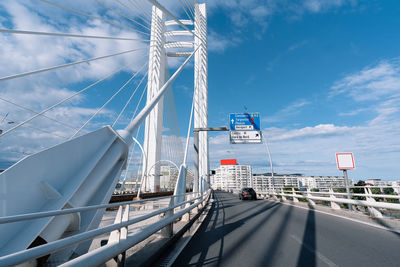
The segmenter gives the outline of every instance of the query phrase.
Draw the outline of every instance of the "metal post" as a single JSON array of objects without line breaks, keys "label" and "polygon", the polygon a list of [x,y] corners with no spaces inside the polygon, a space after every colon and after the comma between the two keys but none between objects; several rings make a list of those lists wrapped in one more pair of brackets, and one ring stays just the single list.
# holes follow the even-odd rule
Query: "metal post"
[{"label": "metal post", "polygon": [[[168,238],[173,236],[173,223],[171,223],[167,225],[161,230],[162,237],[163,236]],[[165,218],[166,218],[170,217],[174,215],[174,209],[172,208],[175,204],[175,196],[172,196],[170,200],[169,207],[172,209],[168,211],[164,214]]]},{"label": "metal post", "polygon": [[193,192],[195,193],[199,192],[199,131],[194,131],[194,179]]},{"label": "metal post", "polygon": [[[214,128],[209,127],[205,127],[203,128],[194,128],[193,132],[194,136],[194,185],[193,192],[198,193],[199,191],[199,185],[200,181],[199,176],[200,171],[199,164],[199,132],[220,131],[229,131],[229,128],[225,127],[212,127]],[[210,171],[206,171],[204,175],[207,175],[207,179],[209,176],[206,174]],[[207,153],[209,152],[204,152]]]},{"label": "metal post", "polygon": [[[347,194],[347,198],[350,199],[351,199],[350,193],[349,184],[347,173],[347,170],[344,169],[343,171],[345,184]],[[352,205],[350,204],[348,204],[349,208],[349,210],[353,210]]]}]

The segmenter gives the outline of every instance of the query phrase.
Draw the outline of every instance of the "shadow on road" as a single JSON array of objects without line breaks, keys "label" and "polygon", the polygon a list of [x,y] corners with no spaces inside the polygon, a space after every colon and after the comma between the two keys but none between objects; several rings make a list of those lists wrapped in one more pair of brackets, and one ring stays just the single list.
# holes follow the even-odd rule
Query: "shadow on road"
[{"label": "shadow on road", "polygon": [[293,209],[293,206],[289,206],[280,224],[278,229],[275,233],[273,237],[270,238],[270,245],[264,254],[264,256],[260,261],[258,265],[259,266],[274,266],[274,261],[277,254],[277,250],[278,250],[283,238],[282,237],[285,232],[290,219],[291,214]]},{"label": "shadow on road", "polygon": [[[185,250],[184,256],[177,262],[175,262],[173,266],[202,266],[206,264],[210,264],[218,266],[221,265],[222,258],[228,258],[238,249],[240,249],[240,245],[231,245],[229,250],[224,249],[224,238],[230,233],[245,224],[246,221],[251,219],[270,210],[271,210],[259,224],[264,224],[274,213],[281,205],[278,203],[271,203],[241,219],[228,224],[225,223],[225,213],[222,201],[215,194],[215,205],[212,209],[195,236]],[[219,246],[218,257],[206,258],[210,246],[219,241]],[[250,233],[244,233],[248,238],[252,235],[256,234],[258,230],[255,230]],[[199,256],[195,263],[190,264],[190,262],[197,254]],[[217,227],[218,219],[221,226]],[[220,214],[222,211],[222,217],[219,221]],[[259,227],[255,227],[255,229],[259,229]],[[249,210],[254,212],[254,209]]]},{"label": "shadow on road", "polygon": [[309,204],[309,208],[307,217],[306,226],[304,231],[301,249],[298,259],[297,263],[297,267],[312,267],[316,266],[316,233],[315,212],[313,206]]},{"label": "shadow on road", "polygon": [[383,220],[379,218],[375,218],[376,222],[382,226],[384,226],[386,228],[391,230],[390,232],[396,235],[400,238],[400,234],[396,229],[392,227]]}]

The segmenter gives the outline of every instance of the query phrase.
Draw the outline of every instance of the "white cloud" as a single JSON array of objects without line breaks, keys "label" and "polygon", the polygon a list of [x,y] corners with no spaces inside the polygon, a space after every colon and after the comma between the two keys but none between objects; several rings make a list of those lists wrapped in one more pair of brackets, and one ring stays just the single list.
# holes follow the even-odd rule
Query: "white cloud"
[{"label": "white cloud", "polygon": [[346,112],[342,112],[337,115],[341,116],[354,116],[360,114],[360,113],[368,111],[368,109],[366,108],[359,108]]},{"label": "white cloud", "polygon": [[300,138],[306,138],[311,137],[313,138],[319,136],[338,135],[342,134],[347,133],[352,130],[351,128],[344,126],[343,127],[332,125],[334,124],[320,124],[313,127],[306,127],[299,129],[284,132],[276,136],[271,138],[271,141],[278,141],[295,139]]},{"label": "white cloud", "polygon": [[[129,41],[114,41],[98,39],[54,37],[31,35],[7,34],[1,33],[0,41],[0,77],[36,70],[90,58],[97,57],[142,47],[147,47],[147,43],[141,43]],[[145,50],[124,55],[74,66],[58,70],[7,81],[1,83],[0,92],[2,98],[7,99],[33,110],[40,111],[56,103],[119,68],[127,66],[123,71],[130,73],[137,71],[147,59]],[[0,3],[3,12],[0,18],[0,27],[21,30],[70,33],[76,34],[121,37],[140,39],[146,38],[128,29],[115,27],[103,21],[81,16],[41,2],[35,3],[28,1],[10,1]],[[58,143],[74,134],[73,130],[41,116],[8,135],[0,137],[0,161],[16,160],[27,154],[32,153]],[[46,114],[51,117],[78,128],[100,107],[104,100],[91,100],[98,97],[98,88],[93,87],[82,95],[76,97]],[[101,12],[101,7],[93,1],[69,1],[62,4],[96,16],[100,14],[104,17],[111,20],[116,18],[115,14]],[[0,117],[9,112],[8,118],[16,122],[21,122],[35,114],[0,100]],[[105,108],[87,128],[92,129],[97,128],[115,119],[116,112]],[[7,130],[16,124],[2,124],[0,129]],[[114,84],[105,94],[110,95],[117,89]],[[118,18],[118,23],[131,26],[128,22]]]},{"label": "white cloud", "polygon": [[304,107],[313,103],[308,100],[304,99],[298,99],[298,100],[294,102],[283,108],[274,114],[274,115],[263,118],[263,121],[268,123],[277,122],[287,119],[287,118],[295,115],[302,111],[303,107]]},{"label": "white cloud", "polygon": [[[219,32],[218,35],[227,40],[240,36],[238,39],[239,43],[243,39],[249,37],[259,39],[266,31],[269,25],[275,16],[281,16],[289,18],[294,18],[298,19],[307,14],[312,13],[323,13],[345,7],[352,7],[357,5],[357,0],[266,0],[220,0],[216,1],[208,1],[208,7],[210,16],[217,11],[222,11],[232,24],[231,28],[224,29],[224,32]],[[259,29],[251,36],[249,36],[248,28],[253,26]],[[234,46],[236,42],[224,44],[224,47]],[[214,37],[209,43],[212,47],[212,42],[220,40]]]},{"label": "white cloud", "polygon": [[234,46],[241,42],[240,41],[240,40],[236,38],[228,38],[215,32],[211,30],[209,30],[208,39],[208,47],[209,51],[216,52],[224,52],[226,48]]},{"label": "white cloud", "polygon": [[308,0],[304,1],[304,8],[309,11],[315,13],[321,12],[327,9],[332,8],[339,7],[345,4],[348,1],[340,0]]},{"label": "white cloud", "polygon": [[[342,175],[336,168],[335,153],[340,152],[353,152],[355,156],[357,169],[351,172],[349,176],[358,179],[374,177],[386,179],[398,179],[398,160],[400,153],[400,123],[396,123],[388,128],[370,124],[354,127],[324,124],[288,130],[284,128],[267,128],[263,131],[269,143],[276,173],[301,173],[307,175]],[[269,172],[269,162],[266,151],[265,145],[230,145],[228,134],[221,134],[210,139],[210,161],[213,168],[218,167],[220,158],[237,158],[240,164],[251,164],[254,172]]]},{"label": "white cloud", "polygon": [[294,44],[288,48],[288,51],[293,51],[299,48],[308,44],[310,42],[306,40],[304,40],[300,42]]},{"label": "white cloud", "polygon": [[[360,71],[347,76],[334,84],[332,88],[331,97],[340,94],[341,99],[344,95],[349,97],[348,101],[353,101],[351,111],[344,111],[338,116],[354,116],[353,120],[358,115],[364,119],[356,120],[356,125],[338,125],[331,123],[320,124],[292,129],[272,127],[262,130],[270,145],[275,171],[282,173],[302,173],[308,175],[342,175],[336,168],[335,153],[340,152],[353,152],[356,160],[356,170],[350,172],[350,177],[357,179],[364,179],[373,177],[387,179],[399,179],[400,139],[400,83],[396,81],[399,76],[399,59],[390,59],[367,67]],[[265,146],[261,145],[230,145],[228,136],[222,134],[210,139],[210,159],[213,167],[218,167],[220,158],[237,158],[240,164],[251,164],[254,172],[269,172],[269,164]],[[295,113],[311,103],[305,99],[300,99],[278,112],[274,116],[264,119],[264,121],[279,121]],[[365,120],[364,115],[368,114],[372,119]]]},{"label": "white cloud", "polygon": [[342,94],[348,95],[357,101],[376,100],[388,97],[392,97],[394,95],[400,95],[400,58],[396,58],[389,60],[381,60],[378,64],[367,67],[360,71],[345,77],[334,84],[331,89],[331,96]]}]

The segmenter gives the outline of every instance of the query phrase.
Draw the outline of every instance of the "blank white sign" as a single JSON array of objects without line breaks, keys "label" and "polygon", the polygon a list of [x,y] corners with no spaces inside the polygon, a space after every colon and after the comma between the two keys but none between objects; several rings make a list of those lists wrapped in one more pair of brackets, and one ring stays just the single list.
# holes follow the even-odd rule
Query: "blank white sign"
[{"label": "blank white sign", "polygon": [[338,169],[342,170],[345,169],[354,169],[355,167],[353,155],[352,153],[336,153],[336,156]]}]

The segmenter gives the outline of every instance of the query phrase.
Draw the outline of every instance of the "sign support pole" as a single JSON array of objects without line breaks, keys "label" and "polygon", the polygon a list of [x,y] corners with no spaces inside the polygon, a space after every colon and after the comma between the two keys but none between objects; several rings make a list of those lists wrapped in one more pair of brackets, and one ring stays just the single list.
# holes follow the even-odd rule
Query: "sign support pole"
[{"label": "sign support pole", "polygon": [[[200,182],[199,175],[199,132],[221,131],[229,131],[229,128],[225,127],[218,127],[210,128],[212,127],[208,127],[204,128],[195,128],[193,129],[194,141],[193,139],[194,145],[194,179],[193,192],[198,194],[199,190],[199,180]],[[209,178],[209,173],[207,173],[207,181],[208,185],[210,183]]]},{"label": "sign support pole", "polygon": [[[349,180],[347,174],[347,170],[350,169],[355,169],[355,167],[353,153],[336,153],[336,157],[337,165],[338,169],[343,171],[345,187],[346,187],[347,197],[350,201],[351,198],[349,184]],[[352,211],[353,209],[352,205],[348,203],[349,210]]]},{"label": "sign support pole", "polygon": [[193,192],[199,192],[199,131],[195,131],[193,132],[194,136],[194,175]]},{"label": "sign support pole", "polygon": [[[345,169],[343,169],[344,178],[347,195],[347,198],[350,199],[351,199],[350,193],[349,182],[347,174],[347,170]],[[352,205],[350,204],[348,204],[349,210],[353,210]]]}]

